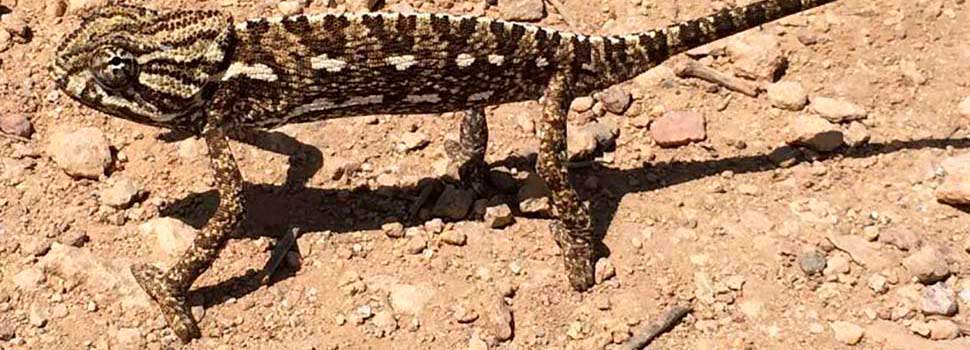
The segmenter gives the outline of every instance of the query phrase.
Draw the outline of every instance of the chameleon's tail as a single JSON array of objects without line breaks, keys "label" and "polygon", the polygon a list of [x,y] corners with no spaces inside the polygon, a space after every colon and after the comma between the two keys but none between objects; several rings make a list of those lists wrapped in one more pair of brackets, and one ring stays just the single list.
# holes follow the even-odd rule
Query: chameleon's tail
[{"label": "chameleon's tail", "polygon": [[665,28],[637,34],[602,37],[588,37],[573,41],[576,60],[574,66],[580,74],[578,84],[582,87],[593,90],[630,79],[662,63],[671,56],[731,35],[790,15],[835,1],[836,0],[765,0],[738,7],[725,9],[711,15],[675,24]]}]

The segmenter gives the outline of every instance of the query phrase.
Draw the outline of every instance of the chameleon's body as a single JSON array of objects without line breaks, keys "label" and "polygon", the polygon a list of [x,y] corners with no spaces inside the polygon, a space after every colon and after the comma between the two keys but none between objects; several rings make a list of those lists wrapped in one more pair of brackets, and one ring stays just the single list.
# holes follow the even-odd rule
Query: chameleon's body
[{"label": "chameleon's body", "polygon": [[209,146],[220,198],[219,209],[178,263],[166,273],[144,264],[133,268],[136,278],[161,307],[174,331],[185,341],[199,336],[199,331],[184,302],[184,296],[196,278],[210,266],[243,215],[242,181],[225,135],[244,128],[271,128],[287,124],[358,115],[394,113],[399,114],[469,111],[462,123],[460,155],[481,173],[487,137],[483,106],[542,98],[543,111],[538,130],[542,138],[536,170],[549,187],[560,219],[552,224],[553,235],[563,251],[567,273],[574,289],[584,290],[592,286],[593,260],[591,226],[588,212],[567,180],[565,162],[566,109],[574,96],[582,96],[629,79],[686,50],[834,0],[770,0],[755,3],[645,33],[604,37],[583,35],[481,17],[428,14],[375,13],[303,15],[232,22],[231,18],[217,11],[183,11],[159,12],[132,6],[108,6],[85,20],[59,47],[51,72],[59,87],[78,101],[112,115],[146,124],[203,134]]}]

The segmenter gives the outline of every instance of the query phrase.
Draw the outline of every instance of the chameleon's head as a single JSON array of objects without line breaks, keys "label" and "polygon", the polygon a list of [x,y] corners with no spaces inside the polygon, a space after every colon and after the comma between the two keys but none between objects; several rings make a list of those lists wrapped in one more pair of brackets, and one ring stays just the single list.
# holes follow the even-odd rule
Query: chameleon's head
[{"label": "chameleon's head", "polygon": [[57,49],[50,73],[59,88],[76,100],[105,113],[140,123],[178,129],[192,128],[201,106],[213,89],[215,79],[226,67],[233,37],[231,18],[215,11],[184,11],[158,12],[135,6],[108,6],[85,18],[77,30],[67,36]]}]

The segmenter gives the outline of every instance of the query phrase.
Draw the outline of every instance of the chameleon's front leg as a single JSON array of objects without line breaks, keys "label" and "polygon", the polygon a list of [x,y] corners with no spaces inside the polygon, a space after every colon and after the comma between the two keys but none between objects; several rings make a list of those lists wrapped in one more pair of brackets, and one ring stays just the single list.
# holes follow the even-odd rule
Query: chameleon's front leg
[{"label": "chameleon's front leg", "polygon": [[566,272],[572,287],[578,291],[585,291],[594,285],[594,250],[592,226],[588,208],[581,202],[568,177],[566,140],[567,124],[567,113],[572,97],[569,87],[569,73],[561,72],[554,75],[546,89],[542,106],[542,115],[538,128],[541,139],[536,168],[538,175],[544,180],[551,191],[552,202],[558,213],[559,218],[550,225],[553,236],[562,251]]},{"label": "chameleon's front leg", "polygon": [[242,178],[232,153],[224,130],[216,127],[204,131],[204,138],[209,148],[211,165],[214,171],[216,187],[219,194],[219,205],[214,215],[173,267],[164,272],[151,265],[143,264],[132,266],[132,273],[139,284],[159,306],[169,325],[177,336],[185,343],[202,335],[186,301],[186,295],[193,282],[209,268],[233,232],[239,227],[244,209],[242,190]]},{"label": "chameleon's front leg", "polygon": [[485,112],[483,107],[475,107],[465,111],[460,126],[460,138],[458,142],[449,141],[445,146],[446,152],[454,164],[458,164],[458,175],[462,185],[471,189],[480,194],[485,193],[488,170],[488,166],[485,159],[489,135]]}]

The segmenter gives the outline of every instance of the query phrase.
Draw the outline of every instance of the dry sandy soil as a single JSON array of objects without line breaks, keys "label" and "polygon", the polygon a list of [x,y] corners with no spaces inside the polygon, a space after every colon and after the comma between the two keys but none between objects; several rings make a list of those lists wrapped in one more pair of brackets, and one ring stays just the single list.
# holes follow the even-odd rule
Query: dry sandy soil
[{"label": "dry sandy soil", "polygon": [[[801,84],[810,98],[831,97],[863,107],[868,116],[853,127],[870,135],[868,142],[827,152],[785,147],[798,116],[818,118],[809,107],[796,112],[774,107],[765,94],[752,98],[701,80],[677,78],[669,63],[619,87],[633,96],[633,105],[619,116],[595,107],[570,115],[573,126],[608,119],[620,128],[615,149],[575,168],[575,182],[591,204],[610,255],[600,264],[614,269],[590,292],[577,293],[568,288],[546,216],[516,213],[515,224],[492,230],[473,214],[462,220],[432,219],[438,190],[423,202],[418,195],[441,177],[444,140],[457,136],[459,115],[357,117],[286,127],[253,146],[235,143],[253,206],[246,223],[247,238],[232,241],[212,269],[197,282],[191,298],[201,319],[204,338],[181,346],[125,269],[132,263],[168,261],[187,228],[157,218],[173,217],[199,228],[211,214],[215,200],[202,142],[96,113],[56,92],[45,70],[57,43],[97,0],[0,0],[0,25],[14,35],[0,35],[0,111],[6,119],[27,118],[35,130],[26,141],[2,136],[0,147],[0,349],[607,349],[637,333],[673,304],[692,304],[694,312],[651,346],[655,349],[966,349],[970,283],[968,212],[939,202],[933,191],[944,181],[940,163],[965,151],[970,128],[958,105],[970,92],[970,5],[961,0],[848,0],[732,37],[697,53],[702,63],[730,75],[742,70],[739,59],[721,48],[744,38],[774,41],[789,64],[780,79]],[[598,34],[634,32],[698,16],[733,3],[729,1],[563,0],[559,9],[547,4],[540,24]],[[537,103],[520,103],[487,110],[492,133],[487,160],[522,181],[539,142],[534,134]],[[112,164],[99,179],[72,178],[51,156],[55,135],[91,126],[106,135]],[[706,118],[706,140],[664,149],[654,141],[649,125],[673,111],[690,111]],[[190,8],[220,9],[240,18],[276,15],[305,4],[242,0],[194,1],[137,1],[159,9]],[[379,8],[507,16],[538,7],[522,1],[490,6],[481,2],[434,0],[403,4],[393,0]],[[276,238],[291,228],[301,229],[298,246],[269,285],[258,283],[257,273],[270,257]],[[302,9],[306,13],[360,9],[362,4],[314,0]],[[932,315],[930,302],[959,304],[955,316]],[[490,202],[520,207],[513,186],[511,195],[498,195]],[[112,208],[112,194],[125,191],[141,194]],[[403,222],[406,237],[392,239],[398,229],[388,222]],[[415,202],[425,206],[408,219]],[[919,276],[926,264],[934,276]]]}]

